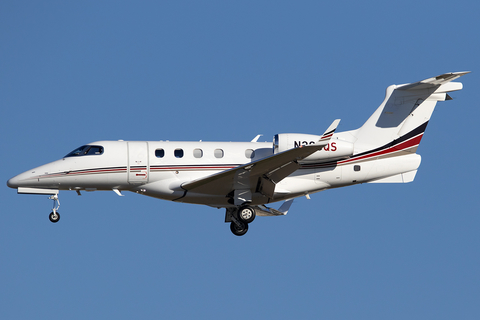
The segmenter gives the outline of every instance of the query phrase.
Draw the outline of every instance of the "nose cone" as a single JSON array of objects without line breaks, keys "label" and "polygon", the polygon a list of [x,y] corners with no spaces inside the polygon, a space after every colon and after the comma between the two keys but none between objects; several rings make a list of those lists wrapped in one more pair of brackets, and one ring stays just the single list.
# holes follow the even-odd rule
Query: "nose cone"
[{"label": "nose cone", "polygon": [[17,188],[17,184],[16,177],[12,178],[7,181],[7,186],[11,188]]},{"label": "nose cone", "polygon": [[22,187],[29,188],[54,188],[58,187],[58,183],[56,183],[55,178],[55,172],[62,172],[62,168],[57,165],[62,161],[56,161],[29,170],[17,175],[13,177],[7,181],[7,186],[11,188],[18,188]]},{"label": "nose cone", "polygon": [[22,179],[20,176],[22,175],[18,175],[12,178],[7,181],[7,186],[11,188],[17,188],[22,184],[20,183]]},{"label": "nose cone", "polygon": [[7,181],[7,186],[11,188],[26,187],[34,187],[35,181],[37,181],[37,179],[32,179],[33,176],[35,171],[30,170],[22,173],[14,177],[13,177]]}]

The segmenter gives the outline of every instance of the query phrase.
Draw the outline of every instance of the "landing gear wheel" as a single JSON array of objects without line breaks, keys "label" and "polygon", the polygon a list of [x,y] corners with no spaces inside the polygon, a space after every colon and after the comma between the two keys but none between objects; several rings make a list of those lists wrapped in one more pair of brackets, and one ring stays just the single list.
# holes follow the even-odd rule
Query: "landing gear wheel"
[{"label": "landing gear wheel", "polygon": [[243,206],[238,209],[238,216],[241,221],[247,224],[253,222],[256,216],[255,210],[253,207],[249,206]]},{"label": "landing gear wheel", "polygon": [[51,212],[49,215],[49,220],[53,223],[55,223],[59,221],[60,219],[60,214],[57,212]]},{"label": "landing gear wheel", "polygon": [[236,223],[232,221],[230,225],[231,232],[235,235],[237,236],[241,236],[247,233],[248,229],[248,225],[247,223],[239,222],[242,226],[241,228],[238,227]]}]

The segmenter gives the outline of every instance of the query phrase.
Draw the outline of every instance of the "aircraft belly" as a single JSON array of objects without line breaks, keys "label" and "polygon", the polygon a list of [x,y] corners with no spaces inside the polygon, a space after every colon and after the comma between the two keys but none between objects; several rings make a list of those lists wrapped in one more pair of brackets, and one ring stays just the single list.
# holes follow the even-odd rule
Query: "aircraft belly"
[{"label": "aircraft belly", "polygon": [[[176,177],[172,177],[172,174],[165,173],[161,175],[165,178],[136,187],[133,191],[136,191],[142,194],[153,197],[168,200],[173,200],[177,199],[181,197],[185,194],[184,190],[180,188],[180,181]],[[158,179],[158,173],[157,176]]]},{"label": "aircraft belly", "polygon": [[[278,190],[276,187],[275,197],[274,195],[275,202],[285,198],[291,197],[318,192],[331,186],[325,182],[321,181],[317,181],[315,178],[315,173],[312,171],[307,174],[302,175],[294,177],[289,177],[284,179],[281,184],[278,185]],[[287,195],[285,191],[290,192]]]}]

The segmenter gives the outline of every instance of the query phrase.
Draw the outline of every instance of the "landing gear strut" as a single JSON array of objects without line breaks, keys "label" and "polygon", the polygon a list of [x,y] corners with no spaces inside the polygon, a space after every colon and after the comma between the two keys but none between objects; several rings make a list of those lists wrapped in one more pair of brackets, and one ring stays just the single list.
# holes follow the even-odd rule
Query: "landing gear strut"
[{"label": "landing gear strut", "polygon": [[225,222],[231,222],[230,229],[233,234],[237,236],[241,236],[247,233],[248,229],[248,224],[254,220],[256,216],[255,209],[250,206],[246,205],[235,208],[226,208],[226,217]]},{"label": "landing gear strut", "polygon": [[60,204],[58,197],[58,195],[53,195],[48,198],[54,201],[52,212],[49,215],[49,220],[53,223],[55,223],[59,221],[60,219],[60,215],[58,211]]}]

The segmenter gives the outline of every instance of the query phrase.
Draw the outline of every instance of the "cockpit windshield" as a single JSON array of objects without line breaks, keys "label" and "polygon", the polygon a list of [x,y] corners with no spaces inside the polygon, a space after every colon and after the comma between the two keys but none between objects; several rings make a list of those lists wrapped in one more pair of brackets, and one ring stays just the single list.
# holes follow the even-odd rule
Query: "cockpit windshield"
[{"label": "cockpit windshield", "polygon": [[80,156],[89,155],[99,155],[103,154],[104,150],[105,149],[101,146],[89,145],[84,145],[74,150],[65,156],[65,158],[68,157]]}]

